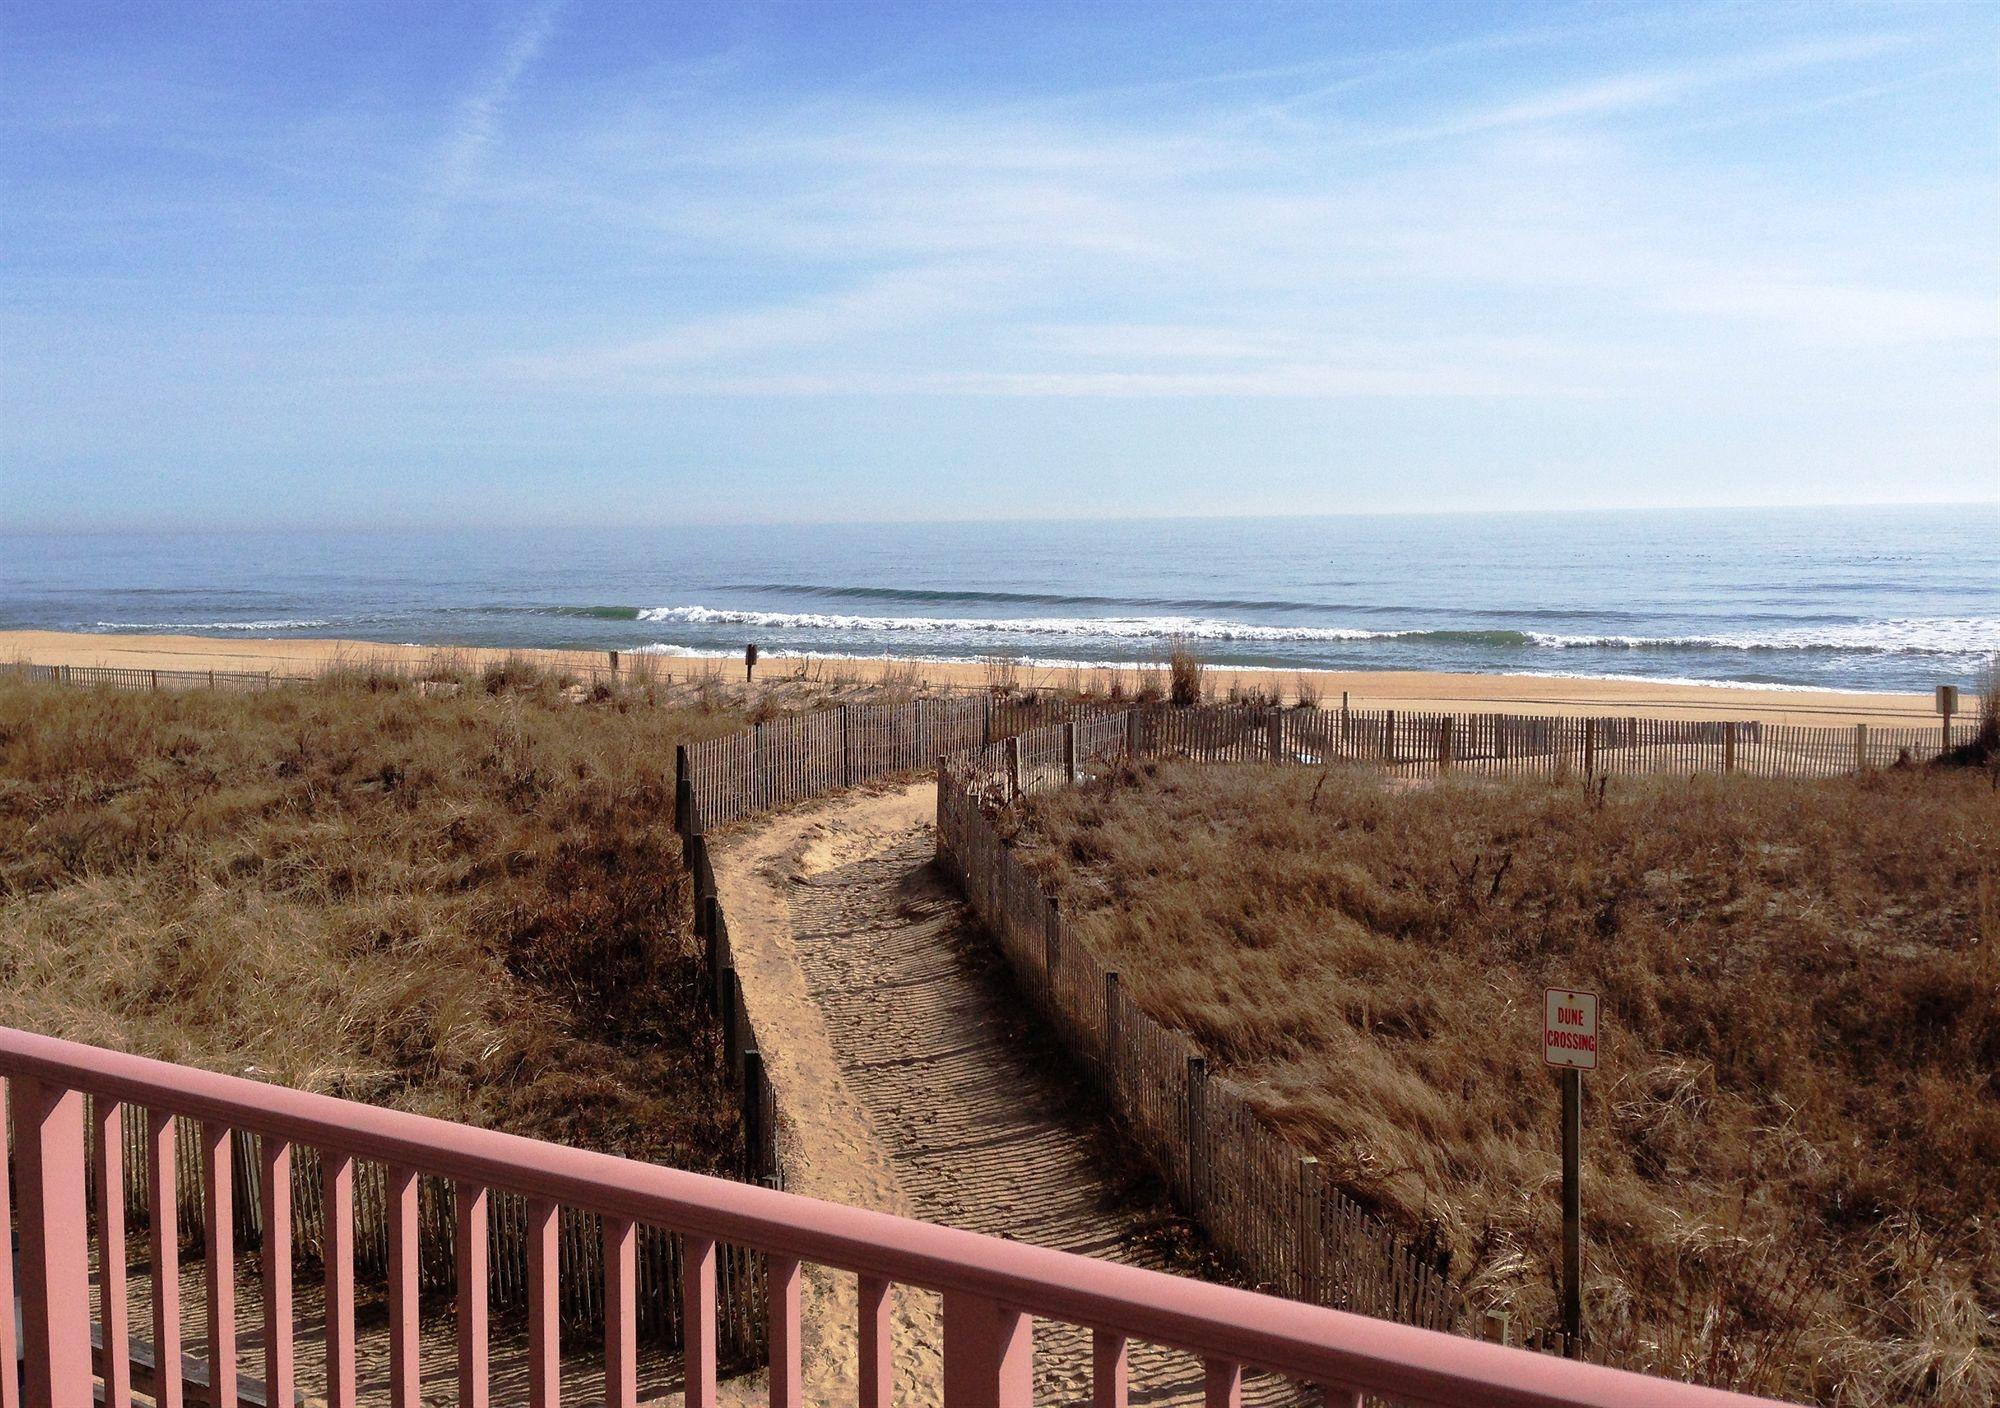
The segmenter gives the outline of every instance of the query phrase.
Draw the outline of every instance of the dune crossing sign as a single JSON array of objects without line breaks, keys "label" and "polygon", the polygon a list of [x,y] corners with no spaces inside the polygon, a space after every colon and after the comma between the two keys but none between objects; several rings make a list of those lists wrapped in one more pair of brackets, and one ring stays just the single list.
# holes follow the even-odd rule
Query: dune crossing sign
[{"label": "dune crossing sign", "polygon": [[1598,995],[1594,992],[1551,988],[1545,990],[1544,1059],[1551,1066],[1594,1070],[1598,1064]]}]

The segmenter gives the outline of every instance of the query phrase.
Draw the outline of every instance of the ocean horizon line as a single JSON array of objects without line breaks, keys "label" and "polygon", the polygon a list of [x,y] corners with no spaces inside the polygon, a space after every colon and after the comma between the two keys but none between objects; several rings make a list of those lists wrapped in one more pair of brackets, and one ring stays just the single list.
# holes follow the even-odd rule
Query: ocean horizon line
[{"label": "ocean horizon line", "polygon": [[1264,512],[1078,513],[949,516],[804,518],[687,516],[670,518],[417,520],[368,520],[177,523],[156,521],[100,524],[15,523],[0,529],[0,537],[222,536],[294,533],[424,535],[458,532],[660,532],[684,529],[916,528],[930,526],[1027,526],[1056,524],[1235,523],[1277,523],[1328,520],[1651,516],[1690,514],[1751,514],[1820,511],[2000,510],[2000,496],[1992,499],[1929,499],[1627,505],[1553,504],[1515,507],[1315,509]]}]

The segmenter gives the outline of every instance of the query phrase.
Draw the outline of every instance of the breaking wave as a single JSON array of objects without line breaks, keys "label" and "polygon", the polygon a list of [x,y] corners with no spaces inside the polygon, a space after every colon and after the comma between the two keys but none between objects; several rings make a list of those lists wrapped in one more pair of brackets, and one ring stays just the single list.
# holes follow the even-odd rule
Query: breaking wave
[{"label": "breaking wave", "polygon": [[[1348,626],[1258,624],[1208,616],[915,616],[745,609],[679,605],[637,609],[616,619],[695,627],[737,626],[756,629],[850,635],[920,635],[957,640],[984,637],[1037,637],[1168,642],[1172,640],[1279,643],[1394,641],[1500,649],[1580,649],[1650,651],[1824,651],[1958,656],[2000,651],[2000,620],[1981,618],[1928,618],[1866,623],[1777,626],[1756,632],[1656,636],[1501,629],[1420,629],[1382,630]],[[606,614],[626,608],[589,608]]]}]

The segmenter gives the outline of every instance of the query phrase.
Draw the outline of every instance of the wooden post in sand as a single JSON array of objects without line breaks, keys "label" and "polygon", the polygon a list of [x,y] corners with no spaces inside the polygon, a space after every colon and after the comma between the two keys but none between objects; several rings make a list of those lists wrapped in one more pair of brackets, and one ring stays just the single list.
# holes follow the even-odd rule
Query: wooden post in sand
[{"label": "wooden post in sand", "polygon": [[1016,735],[1008,738],[1005,743],[1005,763],[1009,803],[1018,800],[1021,795],[1020,737]]},{"label": "wooden post in sand", "polygon": [[1322,1187],[1317,1157],[1305,1155],[1299,1159],[1299,1219],[1296,1234],[1300,1278],[1299,1297],[1308,1304],[1320,1304],[1324,1242],[1322,1232]]},{"label": "wooden post in sand", "polygon": [[684,836],[692,835],[692,792],[688,764],[687,744],[678,744],[675,751],[676,786],[676,829]]},{"label": "wooden post in sand", "polygon": [[1116,1090],[1118,1053],[1120,1036],[1119,1015],[1120,977],[1118,970],[1110,969],[1104,972],[1104,1061],[1107,1084]]},{"label": "wooden post in sand", "polygon": [[1077,725],[1073,721],[1063,724],[1063,753],[1066,780],[1072,785],[1077,781],[1078,773],[1077,748]]},{"label": "wooden post in sand", "polygon": [[1857,774],[1867,770],[1867,724],[1857,723],[1854,729],[1854,763]]},{"label": "wooden post in sand", "polygon": [[1392,709],[1386,712],[1382,754],[1384,761],[1393,764],[1396,758],[1395,735],[1396,712]]},{"label": "wooden post in sand", "polygon": [[1450,772],[1453,759],[1453,716],[1446,715],[1440,719],[1437,740],[1437,763],[1440,774]]},{"label": "wooden post in sand", "polygon": [[1595,776],[1595,768],[1597,741],[1597,721],[1593,718],[1588,718],[1584,721],[1583,742],[1583,751],[1584,769],[1586,784]]},{"label": "wooden post in sand", "polygon": [[1266,710],[1266,742],[1269,761],[1275,764],[1281,762],[1284,756],[1282,739],[1283,723],[1283,713],[1277,708],[1273,707]]},{"label": "wooden post in sand", "polygon": [[[848,705],[843,704],[838,707],[838,713],[840,748],[840,784],[843,789],[852,785],[852,759],[850,743]],[[940,767],[944,761],[940,758]]]},{"label": "wooden post in sand", "polygon": [[1188,1174],[1188,1201],[1191,1208],[1200,1206],[1206,1182],[1203,1156],[1206,1150],[1205,1098],[1207,1081],[1205,1056],[1192,1055],[1187,1058],[1186,1077],[1186,1154]]},{"label": "wooden post in sand", "polygon": [[1723,767],[1725,772],[1734,771],[1736,763],[1737,726],[1733,720],[1724,724],[1723,749]]}]

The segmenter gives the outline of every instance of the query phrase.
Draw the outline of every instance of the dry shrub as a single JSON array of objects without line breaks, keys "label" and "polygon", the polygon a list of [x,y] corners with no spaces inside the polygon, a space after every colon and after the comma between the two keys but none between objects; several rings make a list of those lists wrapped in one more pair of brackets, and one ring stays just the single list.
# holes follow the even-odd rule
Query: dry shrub
[{"label": "dry shrub", "polygon": [[1191,707],[1200,703],[1204,696],[1204,665],[1187,640],[1178,637],[1171,642],[1167,668],[1169,679],[1169,700],[1176,707]]},{"label": "dry shrub", "polygon": [[1322,688],[1316,676],[1303,672],[1294,675],[1293,692],[1295,706],[1302,709],[1317,709],[1322,697]]},{"label": "dry shrub", "polygon": [[736,1137],[691,933],[689,884],[672,828],[674,744],[737,726],[735,715],[570,704],[505,666],[479,677],[502,694],[350,688],[362,675],[256,694],[141,694],[0,683],[0,1022],[173,1060],[708,1171],[729,1167]]},{"label": "dry shrub", "polygon": [[981,661],[982,673],[987,689],[996,695],[1009,696],[1017,692],[1020,686],[1020,667],[1018,661],[1010,657],[1000,656],[986,656]]},{"label": "dry shrub", "polygon": [[1281,702],[1281,697],[1277,689],[1259,684],[1247,683],[1240,677],[1232,677],[1227,693],[1227,699],[1230,704],[1250,708],[1277,708]]},{"label": "dry shrub", "polygon": [[1543,986],[1593,986],[1605,1001],[1603,1068],[1585,1080],[1586,1320],[1594,1358],[1782,1395],[1859,1404],[1990,1405],[2000,1369],[2000,813],[1983,778],[1925,770],[1833,781],[1722,778],[1614,780],[1600,803],[1546,783],[1395,786],[1366,771],[1163,763],[1031,799],[1015,842],[1062,895],[1065,912],[1156,1017],[1187,1031],[1293,1139],[1316,1152],[1348,1191],[1416,1235],[1438,1236],[1476,1309],[1507,1313],[1524,1331],[1555,1324],[1557,1098],[1538,1051]]}]

